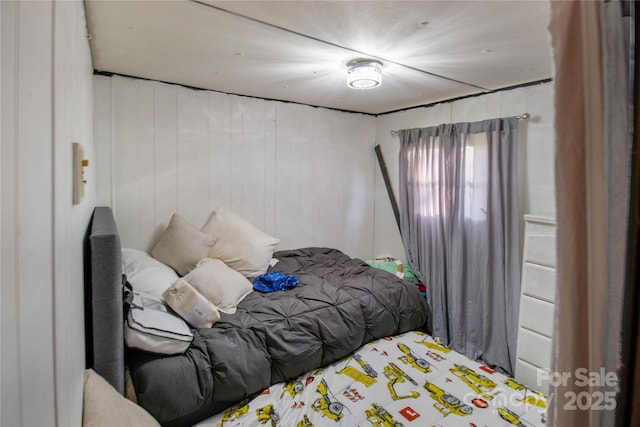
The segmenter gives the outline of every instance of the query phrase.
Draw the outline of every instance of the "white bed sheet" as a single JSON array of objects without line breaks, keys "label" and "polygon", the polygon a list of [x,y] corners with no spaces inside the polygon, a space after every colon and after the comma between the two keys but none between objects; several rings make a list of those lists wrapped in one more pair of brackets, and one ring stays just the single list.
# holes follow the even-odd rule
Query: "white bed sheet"
[{"label": "white bed sheet", "polygon": [[291,427],[331,426],[366,427],[436,426],[477,427],[490,426],[495,427],[515,425],[524,426],[545,426],[546,400],[544,396],[519,384],[512,379],[475,362],[445,347],[428,335],[413,331],[401,335],[382,339],[367,344],[348,357],[326,367],[306,374],[291,382],[273,385],[252,400],[243,402],[198,424],[202,427],[276,426]]}]

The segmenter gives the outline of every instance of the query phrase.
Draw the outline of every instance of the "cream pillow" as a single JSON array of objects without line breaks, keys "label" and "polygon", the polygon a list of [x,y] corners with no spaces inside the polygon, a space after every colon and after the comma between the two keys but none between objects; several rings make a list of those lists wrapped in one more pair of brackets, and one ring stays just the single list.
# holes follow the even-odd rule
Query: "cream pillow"
[{"label": "cream pillow", "polygon": [[159,423],[147,412],[143,408],[128,400],[121,395],[103,378],[92,369],[84,370],[84,385],[83,406],[82,423],[83,427],[111,427],[115,426],[124,427],[160,427]]},{"label": "cream pillow", "polygon": [[248,222],[231,212],[218,207],[211,214],[202,231],[210,235],[219,237],[219,239],[209,252],[209,257],[220,259],[230,267],[247,277],[256,277],[266,272],[276,247],[280,240],[270,236],[255,227]]},{"label": "cream pillow", "polygon": [[122,259],[123,271],[127,277],[128,282],[132,285],[134,292],[143,293],[154,296],[158,299],[162,299],[162,293],[174,283],[179,278],[174,270],[168,266],[153,258],[148,253],[136,249],[122,248]]},{"label": "cream pillow", "polygon": [[164,233],[151,251],[151,255],[158,260],[170,266],[182,276],[186,274],[193,269],[196,263],[207,256],[212,246],[216,243],[217,239],[210,233],[203,233],[192,226],[177,214],[173,214],[169,224]]},{"label": "cream pillow", "polygon": [[243,299],[253,290],[253,286],[244,276],[230,268],[223,262],[218,259],[205,258],[198,263],[195,269],[182,278],[191,285],[209,300],[222,312],[231,314],[235,313],[237,304]]},{"label": "cream pillow", "polygon": [[192,286],[183,279],[177,279],[162,295],[167,305],[182,317],[187,323],[196,328],[209,328],[221,318],[218,309],[205,297]]}]

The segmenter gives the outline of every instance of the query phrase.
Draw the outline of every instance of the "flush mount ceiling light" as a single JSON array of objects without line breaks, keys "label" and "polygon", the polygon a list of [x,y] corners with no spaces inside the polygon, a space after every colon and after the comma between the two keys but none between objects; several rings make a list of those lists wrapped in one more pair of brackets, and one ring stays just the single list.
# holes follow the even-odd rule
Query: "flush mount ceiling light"
[{"label": "flush mount ceiling light", "polygon": [[356,89],[371,89],[380,86],[381,82],[382,64],[380,61],[368,59],[357,59],[349,62],[347,65],[348,70],[347,75],[347,83],[349,87]]}]

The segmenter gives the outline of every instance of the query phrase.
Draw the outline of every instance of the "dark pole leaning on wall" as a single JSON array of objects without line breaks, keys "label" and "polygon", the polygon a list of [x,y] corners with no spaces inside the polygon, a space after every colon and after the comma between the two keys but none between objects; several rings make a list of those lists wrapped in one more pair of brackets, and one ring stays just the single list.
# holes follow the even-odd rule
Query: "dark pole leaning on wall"
[{"label": "dark pole leaning on wall", "polygon": [[376,154],[380,168],[384,181],[389,199],[393,210],[398,229],[401,233],[400,224],[400,215],[398,205],[396,199],[389,177],[388,171],[381,149],[380,145],[376,145],[375,150]]}]

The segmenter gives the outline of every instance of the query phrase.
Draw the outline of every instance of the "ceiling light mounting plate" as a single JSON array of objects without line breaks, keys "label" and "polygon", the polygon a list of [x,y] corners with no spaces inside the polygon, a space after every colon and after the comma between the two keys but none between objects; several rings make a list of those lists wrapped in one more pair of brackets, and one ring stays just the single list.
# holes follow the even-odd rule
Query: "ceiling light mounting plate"
[{"label": "ceiling light mounting plate", "polygon": [[347,64],[347,85],[352,88],[357,89],[371,89],[380,86],[382,74],[382,62],[377,60],[364,58],[359,58],[349,61]]}]

